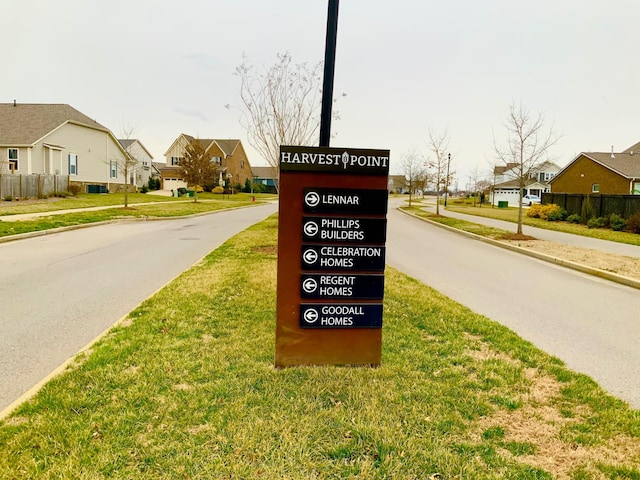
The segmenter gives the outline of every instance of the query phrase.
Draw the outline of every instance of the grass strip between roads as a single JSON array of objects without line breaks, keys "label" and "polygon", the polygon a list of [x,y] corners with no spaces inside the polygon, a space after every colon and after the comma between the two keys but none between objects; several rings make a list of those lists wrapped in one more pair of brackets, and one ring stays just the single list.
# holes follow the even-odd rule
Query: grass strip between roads
[{"label": "grass strip between roads", "polygon": [[36,395],[0,423],[0,478],[95,478],[372,479],[640,479],[640,412],[604,393],[590,378],[575,373],[505,328],[461,306],[428,287],[388,267],[386,272],[382,367],[376,368],[330,367],[302,367],[274,369],[277,218],[273,216],[230,240],[144,303]]},{"label": "grass strip between roads", "polygon": [[[102,205],[114,207],[103,210],[82,211],[38,217],[30,220],[11,221],[11,220],[0,221],[0,237],[4,237],[53,229],[122,219],[161,218],[179,217],[250,205],[254,203],[253,196],[248,194],[229,195],[205,196],[196,203],[192,200],[180,199],[169,201],[172,198],[145,196],[153,201],[144,205],[140,204],[123,208],[122,203],[110,203]],[[41,211],[42,206],[37,204],[21,213],[32,213]],[[121,202],[122,195],[112,194],[115,198],[119,198]],[[260,202],[263,197],[267,199],[271,197],[260,196],[256,201]],[[100,206],[94,202],[91,207]],[[161,203],[158,198],[166,200]]]}]

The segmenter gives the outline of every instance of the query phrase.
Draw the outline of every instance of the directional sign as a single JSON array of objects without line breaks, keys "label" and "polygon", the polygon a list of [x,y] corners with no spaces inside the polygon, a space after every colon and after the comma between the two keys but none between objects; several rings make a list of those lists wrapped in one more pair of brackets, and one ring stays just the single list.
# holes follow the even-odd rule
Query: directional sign
[{"label": "directional sign", "polygon": [[387,213],[388,190],[360,189],[311,188],[305,188],[303,200],[303,212],[308,213],[362,214],[383,215]]},{"label": "directional sign", "polygon": [[311,299],[382,299],[384,291],[384,275],[350,274],[306,274],[301,276],[301,297]]},{"label": "directional sign", "polygon": [[383,271],[385,267],[385,247],[381,246],[349,245],[315,245],[303,244],[302,248],[301,263],[302,270],[314,270],[325,271],[329,270],[356,271]]},{"label": "directional sign", "polygon": [[324,243],[331,242],[349,243],[353,242],[361,244],[366,243],[371,244],[384,243],[386,239],[386,219],[380,218],[334,217],[303,217],[303,231],[302,233],[303,241],[316,243],[320,242]]},{"label": "directional sign", "polygon": [[300,304],[300,320],[299,324],[301,328],[380,328],[382,325],[382,320],[383,308],[382,304]]}]

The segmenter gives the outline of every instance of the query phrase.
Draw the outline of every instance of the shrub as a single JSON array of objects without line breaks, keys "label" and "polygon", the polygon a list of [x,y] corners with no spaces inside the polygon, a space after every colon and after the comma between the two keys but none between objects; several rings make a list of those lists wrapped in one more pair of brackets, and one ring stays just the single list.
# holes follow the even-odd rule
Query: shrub
[{"label": "shrub", "polygon": [[593,228],[603,228],[608,226],[608,219],[605,217],[596,217],[598,218],[593,217],[595,218],[590,218],[587,223],[588,228],[592,229]]},{"label": "shrub", "polygon": [[5,201],[13,201],[13,197],[10,195],[6,195],[4,198]]},{"label": "shrub", "polygon": [[581,216],[577,214],[571,214],[573,215],[569,215],[566,219],[567,222],[576,224],[581,223]]},{"label": "shrub", "polygon": [[559,221],[564,220],[568,217],[568,212],[565,210],[558,207],[559,208],[555,210],[550,213],[548,217],[548,221]]},{"label": "shrub", "polygon": [[255,181],[252,185],[253,191],[255,193],[262,193],[266,192],[267,188],[263,183],[255,183]]},{"label": "shrub", "polygon": [[589,223],[587,222],[594,217],[594,212],[589,197],[587,197],[583,203],[582,205],[581,212],[581,223],[585,224]]},{"label": "shrub", "polygon": [[81,192],[82,188],[82,186],[78,184],[74,183],[70,183],[68,188],[68,192],[72,195],[74,196]]},{"label": "shrub", "polygon": [[638,234],[640,234],[640,212],[638,212],[633,215],[627,219],[627,229],[632,232]]},{"label": "shrub", "polygon": [[149,190],[147,186],[145,185],[143,185],[141,189],[141,193],[147,193]]},{"label": "shrub", "polygon": [[544,220],[557,220],[561,219],[562,213],[562,209],[558,205],[554,204],[545,204],[547,205],[534,204],[528,209],[527,214],[528,217],[536,218],[540,218]]},{"label": "shrub", "polygon": [[620,216],[616,214],[611,214],[609,218],[609,224],[610,228],[614,231],[622,231],[626,229],[627,225],[627,221]]},{"label": "shrub", "polygon": [[215,186],[211,191],[212,193],[217,194],[223,194],[224,192],[224,188],[221,186]]}]

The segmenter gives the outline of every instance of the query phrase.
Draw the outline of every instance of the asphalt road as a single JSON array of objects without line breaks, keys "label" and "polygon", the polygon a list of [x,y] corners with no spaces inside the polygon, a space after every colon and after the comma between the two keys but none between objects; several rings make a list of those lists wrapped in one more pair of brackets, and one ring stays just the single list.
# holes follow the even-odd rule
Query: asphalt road
[{"label": "asphalt road", "polygon": [[276,203],[184,219],[121,223],[82,229],[0,244],[0,412],[5,408],[156,291],[232,236],[276,211]]},{"label": "asphalt road", "polygon": [[410,217],[390,208],[388,216],[387,263],[421,281],[471,309],[506,326],[545,351],[563,360],[572,369],[589,375],[610,393],[629,402],[635,408],[640,408],[640,349],[638,345],[640,338],[640,295],[637,290],[537,260],[459,235]]}]

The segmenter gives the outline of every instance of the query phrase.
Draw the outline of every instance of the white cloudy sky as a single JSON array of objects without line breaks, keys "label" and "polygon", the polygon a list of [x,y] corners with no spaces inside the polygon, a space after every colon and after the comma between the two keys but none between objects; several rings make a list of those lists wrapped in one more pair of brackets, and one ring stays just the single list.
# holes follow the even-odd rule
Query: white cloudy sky
[{"label": "white cloudy sky", "polygon": [[[621,150],[640,140],[640,63],[637,59],[639,2],[635,0],[439,0],[343,0],[340,4],[334,93],[347,93],[338,105],[341,119],[333,124],[332,147],[391,148],[392,170],[399,172],[399,159],[413,148],[426,154],[428,129],[448,130],[458,176],[462,183],[473,169],[489,170],[494,136],[503,138],[504,122],[511,102],[522,103],[533,113],[542,112],[562,138],[551,153],[562,167],[580,151]],[[290,52],[296,62],[314,63],[323,60],[328,0],[0,0],[0,54],[4,67],[0,79],[0,102],[68,103],[119,134],[124,126],[134,127],[141,141],[160,162],[172,141],[182,132],[201,137],[240,138],[248,146],[236,111],[224,109],[225,104],[238,105],[238,79],[232,74],[245,53],[256,66],[273,63],[278,52]],[[265,163],[254,154],[252,164]]]}]

